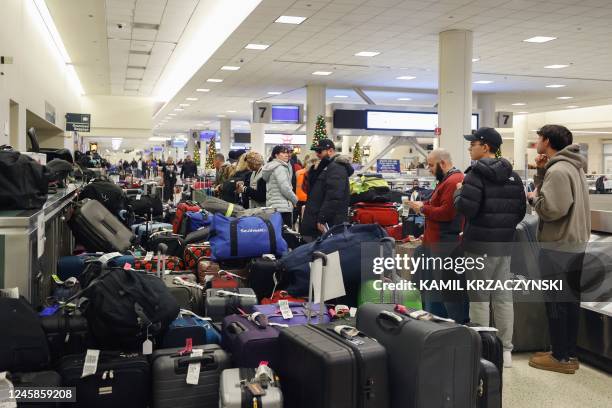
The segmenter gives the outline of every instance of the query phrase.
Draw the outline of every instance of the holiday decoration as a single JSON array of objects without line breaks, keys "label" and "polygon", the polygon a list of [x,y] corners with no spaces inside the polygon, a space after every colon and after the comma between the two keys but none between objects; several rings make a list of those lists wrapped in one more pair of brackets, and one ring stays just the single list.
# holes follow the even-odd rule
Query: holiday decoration
[{"label": "holiday decoration", "polygon": [[495,153],[495,157],[499,159],[500,158],[502,158],[502,152],[500,147]]},{"label": "holiday decoration", "polygon": [[195,164],[199,167],[200,165],[200,142],[196,142],[194,150],[194,155],[193,159]]},{"label": "holiday decoration", "polygon": [[208,143],[208,145],[206,163],[205,168],[208,169],[213,169],[214,167],[214,161],[216,153],[216,144],[214,138]]},{"label": "holiday decoration", "polygon": [[361,148],[358,142],[356,144],[353,149],[353,155],[352,162],[356,164],[361,164],[362,156]]},{"label": "holiday decoration", "polygon": [[327,139],[327,133],[326,128],[325,119],[323,115],[318,115],[317,117],[315,130],[314,131],[313,141],[311,146],[311,150],[315,150],[321,140]]}]

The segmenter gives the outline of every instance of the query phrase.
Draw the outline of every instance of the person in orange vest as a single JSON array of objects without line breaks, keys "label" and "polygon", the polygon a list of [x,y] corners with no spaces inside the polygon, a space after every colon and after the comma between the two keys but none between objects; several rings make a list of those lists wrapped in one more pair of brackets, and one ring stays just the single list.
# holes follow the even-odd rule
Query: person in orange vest
[{"label": "person in orange vest", "polygon": [[303,208],[308,196],[308,173],[310,169],[318,164],[319,160],[315,156],[311,157],[307,154],[304,160],[304,167],[296,172],[296,195],[298,199],[298,202],[296,206],[296,214],[299,218],[299,222],[301,223]]}]

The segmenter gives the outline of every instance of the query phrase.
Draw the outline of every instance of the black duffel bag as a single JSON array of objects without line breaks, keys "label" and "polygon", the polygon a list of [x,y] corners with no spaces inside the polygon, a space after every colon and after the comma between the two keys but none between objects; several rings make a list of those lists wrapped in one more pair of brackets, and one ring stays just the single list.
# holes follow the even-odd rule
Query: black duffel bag
[{"label": "black duffel bag", "polygon": [[128,208],[128,202],[126,194],[120,186],[109,180],[98,178],[92,181],[83,188],[79,196],[79,199],[89,198],[101,202],[114,216],[119,216],[120,211]]},{"label": "black duffel bag", "polygon": [[[143,342],[148,338],[158,340],[179,313],[179,306],[175,298],[169,291],[165,283],[156,276],[131,269],[117,268],[102,268],[99,263],[95,262],[89,264],[84,272],[84,280],[89,285],[73,298],[84,297],[88,299],[83,313],[87,319],[91,335],[94,342],[100,349],[134,351],[142,349]],[[98,273],[96,278],[91,277]]]},{"label": "black duffel bag", "polygon": [[4,150],[0,147],[0,210],[16,210],[39,209],[43,206],[47,199],[49,177],[49,173],[48,169],[28,156],[12,150]]},{"label": "black duffel bag", "polygon": [[159,216],[163,215],[163,204],[160,198],[154,196],[144,195],[140,195],[140,197],[129,198],[130,205],[135,215],[144,217],[150,215],[155,216]]}]

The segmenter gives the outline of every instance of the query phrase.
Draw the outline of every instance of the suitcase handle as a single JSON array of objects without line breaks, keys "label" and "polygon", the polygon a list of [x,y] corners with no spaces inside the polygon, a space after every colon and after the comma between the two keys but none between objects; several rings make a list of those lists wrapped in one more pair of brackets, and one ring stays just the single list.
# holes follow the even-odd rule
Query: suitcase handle
[{"label": "suitcase handle", "polygon": [[227,329],[228,333],[236,335],[240,334],[247,331],[246,327],[239,322],[234,322],[229,325]]},{"label": "suitcase handle", "polygon": [[403,326],[408,322],[399,315],[389,311],[383,310],[378,315],[376,319],[377,324],[383,331],[390,332],[399,332]]},{"label": "suitcase handle", "polygon": [[194,363],[201,363],[204,367],[209,368],[216,367],[216,362],[214,356],[209,354],[210,355],[206,355],[195,357],[183,357],[175,360],[175,371],[177,372],[182,369],[186,370],[189,364]]}]

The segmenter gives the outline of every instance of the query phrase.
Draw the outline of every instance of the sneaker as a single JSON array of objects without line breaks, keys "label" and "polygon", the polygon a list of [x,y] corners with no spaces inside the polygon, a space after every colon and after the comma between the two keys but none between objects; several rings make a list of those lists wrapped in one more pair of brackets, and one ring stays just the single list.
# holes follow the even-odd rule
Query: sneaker
[{"label": "sneaker", "polygon": [[535,355],[530,358],[529,363],[530,366],[539,369],[551,371],[560,373],[569,374],[574,374],[576,370],[571,364],[570,362],[565,362],[559,361],[552,356],[552,354],[546,354],[538,356]]},{"label": "sneaker", "polygon": [[[578,358],[574,357],[570,357],[569,360],[570,365],[576,370],[580,369],[580,364]],[[544,352],[538,352],[534,353],[534,356],[539,357],[547,355],[552,355],[552,351],[548,351]]]},{"label": "sneaker", "polygon": [[507,350],[503,352],[503,364],[504,368],[511,368],[512,366],[512,355],[510,350]]}]

